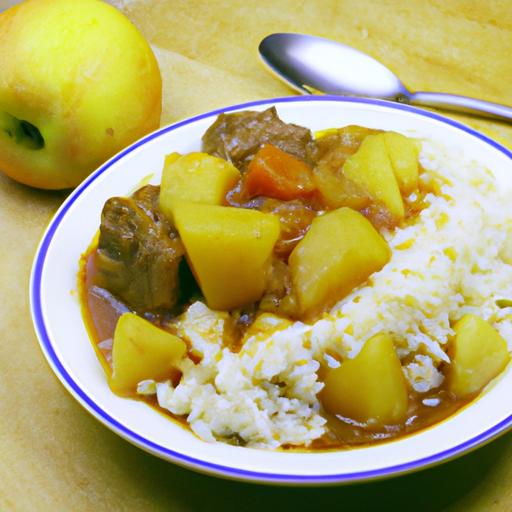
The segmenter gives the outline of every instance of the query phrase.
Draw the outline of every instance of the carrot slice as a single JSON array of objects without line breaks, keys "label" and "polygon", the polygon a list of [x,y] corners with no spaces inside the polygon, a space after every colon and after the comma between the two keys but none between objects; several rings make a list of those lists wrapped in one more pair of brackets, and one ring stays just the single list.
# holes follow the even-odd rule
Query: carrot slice
[{"label": "carrot slice", "polygon": [[265,144],[256,154],[248,167],[245,184],[248,195],[252,197],[260,195],[277,199],[286,200],[308,197],[315,191],[315,185],[311,168],[304,162],[270,144]]}]

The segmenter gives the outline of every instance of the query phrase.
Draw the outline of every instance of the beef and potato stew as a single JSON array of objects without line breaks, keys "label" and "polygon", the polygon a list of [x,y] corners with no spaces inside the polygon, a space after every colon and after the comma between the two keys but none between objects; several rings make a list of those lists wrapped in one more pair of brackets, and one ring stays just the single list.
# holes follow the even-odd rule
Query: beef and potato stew
[{"label": "beef and potato stew", "polygon": [[[419,143],[403,134],[350,125],[313,134],[305,127],[284,123],[273,108],[260,112],[240,112],[220,115],[202,138],[202,151],[188,154],[169,153],[165,158],[160,186],[145,185],[129,197],[112,197],[104,204],[98,240],[84,256],[80,277],[84,316],[105,365],[111,387],[119,395],[145,398],[154,405],[156,396],[160,405],[178,417],[187,418],[180,408],[163,406],[157,391],[160,382],[167,382],[170,390],[178,389],[187,372],[204,363],[207,355],[181,325],[199,302],[223,322],[219,348],[247,359],[251,341],[299,328],[308,333],[300,344],[312,353],[314,388],[307,413],[318,418],[318,433],[299,441],[277,443],[282,447],[336,448],[372,443],[413,432],[444,419],[476,396],[510,361],[506,342],[490,324],[475,314],[465,314],[450,327],[454,330],[444,359],[431,357],[426,349],[405,350],[391,331],[369,332],[354,355],[336,349],[336,336],[354,337],[350,329],[331,336],[330,347],[314,354],[310,333],[330,315],[344,317],[330,309],[361,288],[372,285],[373,276],[384,268],[398,249],[390,247],[390,234],[414,224],[442,187],[419,163]],[[415,386],[408,370],[430,356],[432,380],[425,390]],[[217,438],[225,441],[251,445],[247,435],[228,425]],[[275,375],[266,384],[260,376],[256,386],[281,385]]]}]

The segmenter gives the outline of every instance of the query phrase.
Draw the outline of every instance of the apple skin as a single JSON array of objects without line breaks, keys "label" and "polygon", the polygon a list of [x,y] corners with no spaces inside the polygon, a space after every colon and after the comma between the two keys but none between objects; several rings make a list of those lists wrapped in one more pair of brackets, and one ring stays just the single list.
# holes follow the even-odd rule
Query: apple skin
[{"label": "apple skin", "polygon": [[[106,160],[140,137],[158,128],[162,109],[162,82],[158,64],[150,47],[141,34],[124,15],[111,6],[99,0],[29,0],[0,14],[0,170],[17,181],[37,188],[58,189],[74,187]],[[36,149],[20,142],[6,126],[14,120],[24,121],[38,128],[45,146]]]}]

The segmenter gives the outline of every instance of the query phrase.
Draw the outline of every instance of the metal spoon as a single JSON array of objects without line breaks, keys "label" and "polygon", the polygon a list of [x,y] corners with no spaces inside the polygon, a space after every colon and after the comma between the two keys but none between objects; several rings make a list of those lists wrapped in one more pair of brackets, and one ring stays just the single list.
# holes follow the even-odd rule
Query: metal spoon
[{"label": "metal spoon", "polygon": [[331,94],[378,98],[416,105],[451,110],[511,122],[512,118],[512,108],[507,106],[463,96],[444,93],[426,92],[410,92],[395,74],[382,64],[368,55],[351,47],[331,40],[304,34],[277,33],[265,37],[258,47],[263,60],[282,80],[303,94],[310,94],[315,91]]}]

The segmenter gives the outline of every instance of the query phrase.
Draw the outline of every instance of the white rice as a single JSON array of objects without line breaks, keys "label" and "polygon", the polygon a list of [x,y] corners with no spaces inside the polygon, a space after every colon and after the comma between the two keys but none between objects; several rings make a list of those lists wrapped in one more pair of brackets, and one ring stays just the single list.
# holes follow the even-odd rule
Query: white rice
[{"label": "white rice", "polygon": [[182,379],[175,389],[170,382],[140,384],[139,393],[156,393],[160,405],[175,414],[186,415],[193,431],[206,442],[239,440],[251,447],[276,448],[284,444],[307,445],[325,432],[325,421],[321,415],[317,394],[322,388],[316,373],[321,362],[334,366],[339,363],[325,351],[347,358],[355,358],[367,339],[382,331],[393,334],[399,357],[408,361],[403,368],[405,376],[416,391],[423,393],[441,385],[444,377],[438,369],[442,361],[449,363],[446,347],[452,331],[449,325],[470,311],[487,320],[504,336],[512,349],[512,308],[499,308],[494,301],[501,298],[512,299],[512,216],[509,212],[512,196],[510,191],[498,190],[490,172],[459,154],[446,155],[440,147],[424,141],[420,159],[429,176],[442,175],[450,182],[442,186],[442,196],[427,196],[430,206],[421,212],[413,225],[384,234],[393,252],[391,260],[380,272],[373,274],[365,285],[355,290],[312,326],[297,322],[279,330],[268,320],[268,331],[248,338],[238,354],[223,346],[223,331],[226,314],[212,311],[198,301],[177,322],[179,333],[203,359],[197,365],[187,358],[181,363]]}]

